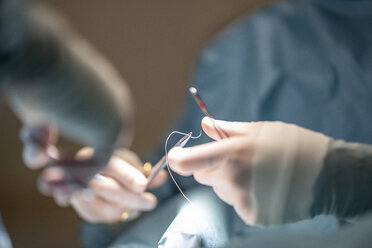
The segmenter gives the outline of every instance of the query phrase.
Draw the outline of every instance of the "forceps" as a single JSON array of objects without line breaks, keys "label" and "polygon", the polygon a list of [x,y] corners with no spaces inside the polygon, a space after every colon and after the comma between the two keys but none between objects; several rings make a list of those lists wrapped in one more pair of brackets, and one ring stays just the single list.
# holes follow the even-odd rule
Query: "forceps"
[{"label": "forceps", "polygon": [[[144,166],[145,171],[147,171],[149,172],[145,174],[149,175],[147,177],[148,180],[147,185],[152,181],[159,172],[167,166],[167,154],[166,154],[153,166],[152,167],[150,163],[145,163]],[[192,135],[192,132],[189,132],[189,133],[181,138],[171,149],[175,147],[184,147],[190,139]]]}]

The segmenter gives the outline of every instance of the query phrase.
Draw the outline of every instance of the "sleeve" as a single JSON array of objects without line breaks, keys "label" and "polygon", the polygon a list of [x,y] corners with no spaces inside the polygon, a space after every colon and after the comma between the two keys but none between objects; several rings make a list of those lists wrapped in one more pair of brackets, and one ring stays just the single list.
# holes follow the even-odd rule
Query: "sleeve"
[{"label": "sleeve", "polygon": [[372,145],[353,143],[348,143],[341,140],[335,140],[330,143],[327,154],[325,158],[323,167],[318,176],[313,189],[313,196],[314,200],[311,209],[312,215],[323,214],[334,214],[338,217],[343,218],[353,218],[359,215],[364,214],[372,209]]},{"label": "sleeve", "polygon": [[126,227],[127,227],[127,223],[122,223],[107,225],[109,224],[94,224],[85,222],[82,225],[79,233],[80,239],[84,247],[89,248],[106,248],[115,241],[115,240],[120,234],[124,232]]},{"label": "sleeve", "polygon": [[370,213],[369,215],[353,224],[354,225],[345,226],[335,233],[312,233],[309,230],[303,231],[284,229],[274,232],[265,232],[248,237],[234,240],[228,247],[231,248],[239,248],[252,247],[259,248],[264,247],[293,248],[297,247],[308,248],[316,247],[323,248],[338,248],[361,247],[369,247],[372,241],[372,238],[370,234],[372,226],[372,217]]}]

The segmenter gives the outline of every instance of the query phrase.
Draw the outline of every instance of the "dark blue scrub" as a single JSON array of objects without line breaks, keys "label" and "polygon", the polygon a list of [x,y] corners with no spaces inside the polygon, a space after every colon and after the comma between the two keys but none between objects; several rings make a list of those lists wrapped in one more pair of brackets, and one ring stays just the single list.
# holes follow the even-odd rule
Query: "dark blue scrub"
[{"label": "dark blue scrub", "polygon": [[[215,118],[234,121],[282,121],[296,124],[323,133],[336,139],[372,144],[372,31],[372,1],[325,0],[294,0],[275,4],[259,11],[255,14],[241,18],[230,25],[210,42],[199,58],[191,85],[197,88]],[[150,226],[138,224],[128,233],[123,233],[112,247],[121,247],[125,244],[140,245],[151,247],[155,246],[154,232],[166,229],[169,224],[169,217],[162,222],[157,217],[159,210],[153,214],[154,221],[148,216],[142,221]],[[198,133],[203,115],[192,98],[188,97],[187,103],[178,123],[171,130]],[[310,233],[325,234],[335,230],[337,226],[336,220],[330,217],[318,217],[318,218],[287,226],[282,230],[305,230]],[[223,229],[229,230],[230,239],[239,233],[225,219],[233,220],[234,210],[229,208],[230,214],[225,212],[216,217]],[[157,191],[158,195],[163,201],[178,191],[171,182]],[[87,228],[84,232],[84,239],[90,247],[101,247],[94,240],[94,233]],[[192,178],[183,178],[178,176],[176,179],[184,190],[196,184]],[[189,145],[208,142],[209,138],[204,135],[200,138]],[[253,229],[247,226],[245,230],[240,230],[240,234],[247,232],[248,237]],[[164,154],[163,141],[158,151]],[[99,232],[102,238],[105,228],[99,228]],[[161,206],[166,211],[171,215],[169,208]],[[130,234],[141,233],[145,235],[130,236]],[[169,200],[168,204],[176,205],[173,200]],[[226,239],[221,241],[220,245],[225,245]],[[99,241],[111,242],[110,238]],[[181,228],[173,230],[182,232]],[[113,233],[106,228],[107,233]]]}]

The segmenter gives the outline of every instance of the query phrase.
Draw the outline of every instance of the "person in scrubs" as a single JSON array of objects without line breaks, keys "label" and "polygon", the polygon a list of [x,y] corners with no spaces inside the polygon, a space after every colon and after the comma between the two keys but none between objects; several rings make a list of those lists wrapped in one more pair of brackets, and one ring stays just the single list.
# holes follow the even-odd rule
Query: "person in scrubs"
[{"label": "person in scrubs", "polygon": [[[30,7],[17,0],[1,0],[0,5],[0,83],[1,97],[8,101],[9,105],[24,125],[20,135],[24,144],[23,157],[27,166],[32,169],[43,168],[38,184],[40,189],[44,194],[53,196],[60,205],[66,204],[74,193],[83,189],[97,172],[104,168],[116,148],[127,146],[131,140],[132,132],[132,107],[130,95],[126,85],[110,64],[91,48],[87,42],[75,34],[63,20],[50,10],[42,6],[35,5]],[[83,160],[76,160],[73,155],[57,148],[57,138],[59,134],[81,146],[92,148],[92,156]],[[0,225],[0,247],[10,247],[11,245],[2,225]]]},{"label": "person in scrubs", "polygon": [[[219,119],[244,122],[259,121],[280,121],[297,125],[325,135],[335,140],[372,144],[372,138],[369,126],[372,120],[372,80],[371,67],[372,49],[369,45],[372,38],[369,28],[372,18],[372,4],[368,1],[333,0],[329,1],[307,0],[293,0],[273,4],[258,11],[254,14],[239,19],[230,25],[210,42],[197,61],[192,85],[198,89],[213,116]],[[127,232],[122,232],[121,226],[100,224],[86,225],[81,236],[87,247],[103,247],[109,244],[119,247],[123,244],[142,244],[153,247],[169,226],[169,219],[164,218],[164,223],[154,216],[162,214],[160,208],[170,211],[163,204],[152,214],[155,221],[151,222],[148,216],[141,218],[135,223],[124,223]],[[203,115],[190,96],[176,124],[170,130],[198,133]],[[332,217],[319,218],[298,224],[292,228],[310,230],[314,233],[326,233],[339,228],[338,221]],[[170,198],[178,194],[178,190],[169,179],[163,186],[154,192],[160,203],[176,204]],[[219,223],[223,230],[231,230],[234,223],[224,222],[229,214],[235,213],[233,208],[226,206],[226,215],[221,214]],[[182,189],[192,189],[196,184],[192,177],[175,176]],[[255,229],[247,226],[236,232],[248,237]],[[87,210],[79,206],[88,206],[82,198],[74,204],[83,214]],[[191,144],[201,144],[211,141],[210,137],[204,135]],[[174,225],[173,233],[182,233],[180,226]],[[163,141],[157,153],[164,155]],[[136,227],[138,233],[151,233],[151,235],[135,236]],[[147,229],[141,222],[146,223],[154,223]],[[233,236],[232,234],[219,244],[222,245]],[[99,206],[88,205],[99,212]],[[160,157],[155,155],[153,162]],[[132,231],[127,231],[132,224]],[[156,230],[161,230],[155,236]],[[244,228],[249,229],[246,234]]]}]

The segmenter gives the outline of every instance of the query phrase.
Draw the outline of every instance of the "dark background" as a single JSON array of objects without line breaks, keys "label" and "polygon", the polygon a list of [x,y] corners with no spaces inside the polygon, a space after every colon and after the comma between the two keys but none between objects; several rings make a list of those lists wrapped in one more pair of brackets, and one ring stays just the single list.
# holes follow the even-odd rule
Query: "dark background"
[{"label": "dark background", "polygon": [[[199,52],[216,33],[233,20],[263,5],[269,0],[160,0],[153,1],[132,0],[51,0],[47,1],[38,1],[48,3],[64,15],[80,34],[90,41],[98,50],[114,64],[131,88],[136,103],[136,132],[132,149],[142,156],[150,151],[182,105],[195,59]],[[60,209],[52,200],[40,195],[36,190],[35,181],[38,173],[29,170],[22,164],[21,157],[22,146],[18,138],[18,132],[21,125],[4,103],[0,107],[0,210],[15,247],[79,247],[77,232],[80,220],[71,208]]]}]

